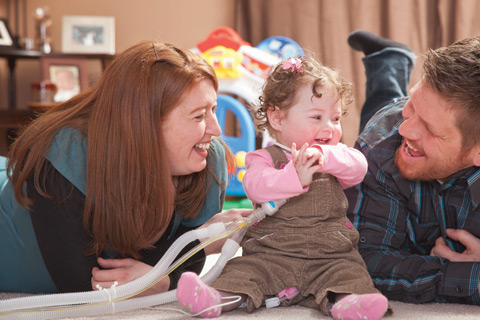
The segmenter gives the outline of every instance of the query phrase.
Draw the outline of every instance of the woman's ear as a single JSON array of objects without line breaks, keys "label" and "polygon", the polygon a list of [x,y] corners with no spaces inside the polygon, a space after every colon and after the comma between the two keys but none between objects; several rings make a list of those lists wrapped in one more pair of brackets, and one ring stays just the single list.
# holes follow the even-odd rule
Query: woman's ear
[{"label": "woman's ear", "polygon": [[281,131],[282,125],[283,116],[283,112],[278,107],[274,107],[274,109],[268,109],[267,112],[267,116],[270,124],[273,129],[277,131]]}]

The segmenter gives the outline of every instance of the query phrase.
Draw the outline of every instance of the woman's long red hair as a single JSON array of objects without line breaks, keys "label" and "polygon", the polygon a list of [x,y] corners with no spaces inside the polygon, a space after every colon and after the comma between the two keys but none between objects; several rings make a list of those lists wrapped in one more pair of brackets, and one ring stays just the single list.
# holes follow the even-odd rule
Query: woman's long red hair
[{"label": "woman's long red hair", "polygon": [[92,238],[92,245],[88,253],[99,255],[107,247],[123,256],[138,258],[140,250],[151,247],[152,240],[164,232],[170,221],[176,205],[182,205],[184,217],[192,217],[198,214],[206,195],[207,168],[201,172],[179,178],[180,194],[176,195],[177,191],[172,182],[165,151],[161,127],[162,121],[178,104],[186,93],[201,80],[210,79],[216,90],[218,85],[213,69],[203,59],[187,50],[180,49],[164,43],[141,42],[122,53],[109,65],[94,87],[51,110],[34,121],[13,144],[9,154],[8,171],[14,186],[15,195],[20,204],[26,207],[33,204],[23,191],[24,182],[33,174],[36,188],[42,195],[46,196],[39,173],[54,137],[63,128],[76,128],[87,137],[88,147],[85,206],[84,211],[84,227]]}]

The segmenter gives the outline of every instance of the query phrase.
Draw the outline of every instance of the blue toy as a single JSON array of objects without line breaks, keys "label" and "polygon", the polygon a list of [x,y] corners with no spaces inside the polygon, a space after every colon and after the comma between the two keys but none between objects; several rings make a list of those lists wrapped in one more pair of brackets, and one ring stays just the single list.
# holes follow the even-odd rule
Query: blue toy
[{"label": "blue toy", "polygon": [[303,50],[299,44],[293,40],[289,38],[281,36],[273,36],[275,37],[270,37],[264,40],[258,44],[257,48],[268,52],[273,55],[275,55],[282,60],[288,59],[289,58],[293,58],[305,55]]},{"label": "blue toy", "polygon": [[[245,41],[231,28],[223,26],[212,31],[207,38],[198,43],[192,50],[200,55],[213,66],[218,78],[217,115],[218,121],[222,129],[221,137],[233,152],[236,158],[237,166],[236,172],[229,172],[232,176],[225,195],[242,197],[246,197],[242,184],[243,176],[245,172],[245,157],[248,152],[255,150],[255,131],[253,121],[245,106],[231,95],[236,96],[249,103],[258,103],[258,98],[261,94],[264,81],[268,75],[271,67],[275,65],[281,60],[305,55],[299,44],[289,38],[280,36],[267,38],[256,47],[252,47],[249,43]],[[225,135],[225,125],[227,111],[231,111],[239,123],[241,133],[239,137]],[[272,141],[265,130],[262,140],[262,148]]]},{"label": "blue toy", "polygon": [[[245,173],[245,157],[246,153],[255,150],[255,131],[253,122],[249,113],[243,104],[233,97],[223,94],[218,94],[217,99],[217,110],[216,112],[218,121],[222,129],[222,133],[221,137],[230,148],[236,157],[237,167],[237,171],[233,176],[226,190],[226,194],[234,196],[244,197],[245,193],[242,184],[243,176]],[[240,136],[225,136],[225,124],[227,111],[231,111],[237,120],[240,127]]]}]

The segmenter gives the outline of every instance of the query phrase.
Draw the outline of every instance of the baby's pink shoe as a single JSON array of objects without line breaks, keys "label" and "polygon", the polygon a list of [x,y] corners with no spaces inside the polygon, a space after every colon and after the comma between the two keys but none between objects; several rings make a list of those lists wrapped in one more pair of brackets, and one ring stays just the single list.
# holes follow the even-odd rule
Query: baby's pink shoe
[{"label": "baby's pink shoe", "polygon": [[219,292],[205,284],[198,276],[198,275],[192,272],[184,272],[178,281],[177,290],[177,299],[181,304],[192,312],[196,314],[208,308],[212,307],[212,308],[203,312],[199,316],[203,318],[211,318],[218,317],[221,313],[221,307],[217,306],[221,303],[221,296]]},{"label": "baby's pink shoe", "polygon": [[378,293],[373,294],[365,294],[363,295],[351,294],[343,298],[333,305],[331,312],[334,319],[351,320],[378,320],[384,315],[388,307],[388,301],[386,297]]}]

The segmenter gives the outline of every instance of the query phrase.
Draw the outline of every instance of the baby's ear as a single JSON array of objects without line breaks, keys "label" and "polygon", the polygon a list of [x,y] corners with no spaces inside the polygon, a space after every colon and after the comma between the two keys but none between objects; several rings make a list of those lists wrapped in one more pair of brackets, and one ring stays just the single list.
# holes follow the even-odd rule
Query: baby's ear
[{"label": "baby's ear", "polygon": [[267,116],[270,124],[273,129],[277,131],[281,131],[282,127],[283,113],[278,107],[276,107],[272,110],[273,109],[268,109],[267,112]]}]

